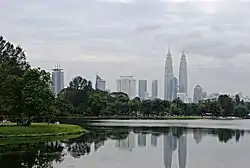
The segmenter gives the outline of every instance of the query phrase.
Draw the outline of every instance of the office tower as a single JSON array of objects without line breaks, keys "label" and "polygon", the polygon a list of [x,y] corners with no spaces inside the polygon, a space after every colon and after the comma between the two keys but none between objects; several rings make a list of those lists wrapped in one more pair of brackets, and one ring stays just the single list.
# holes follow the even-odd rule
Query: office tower
[{"label": "office tower", "polygon": [[142,147],[146,147],[146,134],[144,134],[140,133],[139,135],[138,133],[138,146]]},{"label": "office tower", "polygon": [[157,135],[153,134],[151,134],[151,144],[154,148],[155,147],[157,146],[157,142],[158,138]]},{"label": "office tower", "polygon": [[157,80],[153,80],[152,83],[152,99],[158,98],[158,81]]},{"label": "office tower", "polygon": [[98,90],[105,91],[106,89],[106,81],[102,79],[99,75],[96,75],[96,80],[95,89]]},{"label": "office tower", "polygon": [[139,80],[139,84],[138,91],[139,96],[141,99],[145,99],[147,95],[146,96],[147,92],[147,80]]},{"label": "office tower", "polygon": [[119,78],[116,82],[117,82],[117,92],[123,92],[127,94],[130,98],[134,98],[136,94],[136,80],[132,77],[134,76],[120,76],[120,80]]},{"label": "office tower", "polygon": [[177,99],[178,87],[178,79],[175,77],[171,79],[170,83],[170,87],[172,92],[171,93],[171,99],[170,100],[172,101],[176,99]]},{"label": "office tower", "polygon": [[197,85],[194,89],[193,97],[193,101],[194,103],[198,103],[199,101],[203,99],[203,90],[201,86],[199,85]]},{"label": "office tower", "polygon": [[171,91],[172,93],[170,86],[170,82],[173,77],[173,70],[172,59],[170,49],[168,49],[167,57],[166,59],[165,66],[164,81],[164,99],[167,100],[171,100]]},{"label": "office tower", "polygon": [[187,93],[187,65],[186,56],[184,52],[184,49],[181,55],[181,57],[179,69],[179,92],[182,93]]},{"label": "office tower", "polygon": [[58,94],[64,87],[64,74],[63,69],[62,69],[57,65],[56,67],[52,69],[52,91],[54,94]]},{"label": "office tower", "polygon": [[187,149],[187,137],[186,135],[182,135],[178,140],[178,156],[179,164],[179,168],[185,168],[186,166]]},{"label": "office tower", "polygon": [[182,93],[178,92],[177,94],[177,98],[178,98],[184,102],[184,103],[188,103],[188,97],[187,93]]}]

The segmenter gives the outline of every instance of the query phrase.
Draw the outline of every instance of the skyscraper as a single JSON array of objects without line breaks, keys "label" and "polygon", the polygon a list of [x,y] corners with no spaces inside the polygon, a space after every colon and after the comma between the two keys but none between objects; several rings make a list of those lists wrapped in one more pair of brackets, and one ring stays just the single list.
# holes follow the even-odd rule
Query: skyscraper
[{"label": "skyscraper", "polygon": [[174,78],[172,78],[170,82],[171,94],[171,99],[169,100],[173,101],[173,100],[177,99],[177,94],[178,90],[177,86],[178,88],[178,80],[175,76]]},{"label": "skyscraper", "polygon": [[134,76],[120,76],[120,79],[117,79],[116,84],[117,82],[117,92],[123,92],[127,94],[128,94],[128,95],[130,98],[134,98],[136,94],[136,80],[132,77]]},{"label": "skyscraper", "polygon": [[167,58],[166,57],[165,67],[164,82],[164,99],[167,100],[171,100],[171,94],[172,90],[171,92],[170,82],[174,76],[173,74],[173,70],[172,59],[170,49],[168,49]]},{"label": "skyscraper", "polygon": [[158,98],[158,81],[157,80],[153,80],[152,83],[152,99]]},{"label": "skyscraper", "polygon": [[187,93],[187,65],[186,56],[184,52],[184,49],[181,55],[181,57],[179,69],[179,92],[182,93]]},{"label": "skyscraper", "polygon": [[194,89],[193,98],[193,102],[196,103],[198,103],[201,99],[202,101],[203,95],[203,88],[199,85],[197,85]]},{"label": "skyscraper", "polygon": [[106,81],[102,79],[99,75],[96,75],[96,80],[95,89],[98,90],[105,91],[106,89]]},{"label": "skyscraper", "polygon": [[139,84],[138,91],[139,96],[141,99],[145,99],[146,98],[147,88],[147,80],[139,80]]},{"label": "skyscraper", "polygon": [[63,69],[62,69],[57,65],[56,67],[52,69],[52,91],[54,94],[58,94],[64,87],[64,74]]}]

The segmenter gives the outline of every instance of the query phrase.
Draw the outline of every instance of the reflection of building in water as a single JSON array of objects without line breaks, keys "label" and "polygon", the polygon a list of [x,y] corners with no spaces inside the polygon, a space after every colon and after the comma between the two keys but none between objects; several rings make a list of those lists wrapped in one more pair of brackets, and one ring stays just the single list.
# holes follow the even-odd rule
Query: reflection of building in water
[{"label": "reflection of building in water", "polygon": [[164,135],[163,144],[164,144],[163,148],[164,152],[163,150],[164,164],[165,168],[171,168],[172,160],[172,156],[174,149],[174,139],[172,134],[166,134]]},{"label": "reflection of building in water", "polygon": [[178,140],[178,154],[179,164],[179,168],[185,168],[186,166],[187,149],[187,137],[188,136],[185,135],[181,136]]},{"label": "reflection of building in water", "polygon": [[146,134],[144,134],[140,133],[139,135],[138,133],[138,146],[142,146],[145,147],[146,145]]},{"label": "reflection of building in water", "polygon": [[179,138],[179,139],[175,136],[173,136],[170,132],[169,134],[165,134],[163,138],[163,154],[164,164],[165,168],[171,168],[172,161],[172,157],[173,153],[177,148],[177,140],[178,142],[178,154],[179,164],[179,168],[185,168],[186,164],[187,146],[187,137],[184,135]]},{"label": "reflection of building in water", "polygon": [[135,146],[135,135],[134,133],[130,133],[127,137],[127,138],[123,140],[119,140],[117,141],[115,146],[121,149],[123,149],[127,150],[132,151],[132,150]]},{"label": "reflection of building in water", "polygon": [[195,140],[198,145],[201,141],[202,139],[202,130],[200,129],[193,129],[193,137]]},{"label": "reflection of building in water", "polygon": [[94,142],[94,148],[96,152],[101,146],[104,146],[104,141],[99,141],[101,142]]},{"label": "reflection of building in water", "polygon": [[156,135],[152,134],[151,135],[151,144],[154,148],[155,147],[157,146],[157,142],[158,138]]}]

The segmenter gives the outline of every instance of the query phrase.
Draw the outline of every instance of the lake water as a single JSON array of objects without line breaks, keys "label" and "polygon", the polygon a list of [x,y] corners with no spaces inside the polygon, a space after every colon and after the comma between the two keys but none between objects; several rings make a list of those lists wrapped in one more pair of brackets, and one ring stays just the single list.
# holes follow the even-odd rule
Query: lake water
[{"label": "lake water", "polygon": [[[203,127],[201,123],[192,121],[168,121],[168,123],[153,124],[149,121],[148,125],[143,121],[140,125],[140,121],[117,123],[106,121],[90,123],[85,127],[90,130],[89,133],[73,139],[49,142],[36,142],[6,145],[0,145],[0,168],[36,167],[47,168],[51,167],[60,168],[155,168],[245,168],[249,168],[250,144],[250,129],[246,130],[250,121],[241,121],[212,121],[199,121],[204,123]],[[212,124],[211,128],[207,127]],[[182,124],[186,124],[185,128]],[[244,126],[244,130],[240,127]]]}]

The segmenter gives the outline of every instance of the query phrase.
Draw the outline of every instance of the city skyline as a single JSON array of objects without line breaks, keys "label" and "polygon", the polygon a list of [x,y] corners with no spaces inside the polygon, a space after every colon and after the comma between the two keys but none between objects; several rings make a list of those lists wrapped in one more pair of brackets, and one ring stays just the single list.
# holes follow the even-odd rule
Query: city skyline
[{"label": "city skyline", "polygon": [[[121,75],[133,75],[136,79],[159,80],[159,96],[163,98],[163,73],[164,65],[162,57],[166,50],[166,46],[170,45],[175,66],[179,63],[179,49],[185,48],[188,59],[189,82],[187,87],[191,96],[194,85],[200,84],[209,92],[242,92],[246,95],[250,95],[248,87],[250,83],[249,75],[250,49],[249,39],[250,35],[248,20],[250,2],[245,0],[232,1],[224,0],[209,1],[201,0],[189,0],[181,2],[176,0],[116,0],[87,0],[83,2],[77,0],[73,3],[64,0],[60,1],[56,0],[48,2],[42,1],[22,2],[15,0],[1,2],[0,9],[0,15],[4,20],[0,27],[0,31],[5,38],[17,45],[19,44],[26,50],[29,62],[35,67],[39,66],[50,71],[53,65],[59,64],[65,69],[65,83],[69,82],[74,76],[79,75],[93,81],[95,80],[95,72],[101,72],[106,81],[113,81]],[[107,85],[111,90],[115,90],[116,84],[112,82]],[[100,9],[98,14],[93,11]],[[179,71],[177,66],[174,72]]]}]

